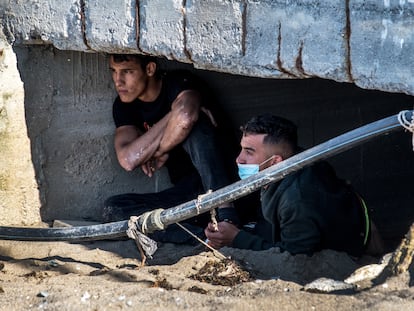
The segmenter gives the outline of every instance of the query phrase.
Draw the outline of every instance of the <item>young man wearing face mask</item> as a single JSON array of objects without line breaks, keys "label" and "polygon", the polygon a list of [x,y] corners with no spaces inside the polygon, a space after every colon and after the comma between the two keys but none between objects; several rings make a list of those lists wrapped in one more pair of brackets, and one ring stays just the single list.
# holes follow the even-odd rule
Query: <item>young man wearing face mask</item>
[{"label": "young man wearing face mask", "polygon": [[[333,249],[339,251],[344,251],[354,256],[360,256],[364,251],[370,236],[370,223],[364,202],[347,183],[337,177],[333,169],[327,162],[321,161],[291,174],[280,181],[266,186],[261,189],[261,209],[265,222],[258,223],[254,232],[243,230],[228,222],[219,222],[217,232],[210,223],[205,231],[210,245],[216,248],[227,246],[244,249],[261,250],[277,247],[292,254],[304,253],[310,254],[323,249]],[[269,115],[261,115],[251,119],[242,128],[241,151],[236,160],[241,178],[246,178],[262,170],[278,163],[294,155],[300,151],[297,145],[297,128],[292,122],[280,117]],[[259,226],[271,228],[269,231]]]}]

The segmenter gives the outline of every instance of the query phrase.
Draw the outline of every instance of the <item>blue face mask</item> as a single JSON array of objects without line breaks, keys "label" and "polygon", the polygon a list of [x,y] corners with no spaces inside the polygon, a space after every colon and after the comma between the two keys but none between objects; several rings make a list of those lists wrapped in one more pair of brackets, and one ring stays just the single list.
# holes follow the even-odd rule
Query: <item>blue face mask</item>
[{"label": "blue face mask", "polygon": [[271,156],[271,157],[259,164],[243,164],[237,163],[238,169],[238,173],[240,178],[243,179],[247,178],[259,172],[260,170],[260,166],[271,160],[275,157],[275,155]]},{"label": "blue face mask", "polygon": [[238,169],[238,174],[241,179],[244,179],[249,177],[259,172],[259,164],[241,164],[237,163]]}]

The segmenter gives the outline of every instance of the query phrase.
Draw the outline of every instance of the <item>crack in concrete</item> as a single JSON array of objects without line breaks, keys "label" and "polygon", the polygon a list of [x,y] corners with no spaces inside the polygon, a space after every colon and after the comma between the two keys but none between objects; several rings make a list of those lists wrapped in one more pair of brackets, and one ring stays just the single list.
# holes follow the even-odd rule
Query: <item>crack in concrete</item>
[{"label": "crack in concrete", "polygon": [[282,43],[281,26],[281,22],[279,22],[278,29],[278,37],[277,42],[278,40],[277,54],[277,58],[276,63],[277,61],[277,67],[279,71],[288,75],[296,78],[296,75],[293,74],[283,67],[283,65],[281,59],[281,47]]},{"label": "crack in concrete", "polygon": [[136,22],[136,41],[137,49],[141,52],[143,52],[141,48],[140,47],[140,1],[138,0],[136,0],[135,4]]},{"label": "crack in concrete", "polygon": [[241,40],[242,56],[245,56],[246,54],[246,46],[247,28],[247,5],[245,1],[243,1],[242,18],[242,36]]},{"label": "crack in concrete", "polygon": [[183,51],[191,63],[194,63],[190,52],[187,48],[187,24],[186,5],[186,0],[183,0],[182,5],[183,23]]},{"label": "crack in concrete", "polygon": [[354,80],[352,74],[351,52],[351,46],[350,41],[351,35],[351,31],[350,10],[350,0],[346,0],[345,15],[346,13],[346,23],[344,39],[346,40],[346,55],[345,64],[346,68],[345,68],[348,78],[350,82],[354,83]]},{"label": "crack in concrete", "polygon": [[302,55],[304,42],[301,39],[300,46],[298,51],[298,55],[295,62],[296,69],[300,72],[299,73],[305,77],[309,76],[305,73],[305,72],[303,68]]},{"label": "crack in concrete", "polygon": [[86,26],[85,7],[85,0],[80,0],[80,11],[81,27],[83,42],[87,48],[89,50],[93,50],[89,44],[86,35]]}]

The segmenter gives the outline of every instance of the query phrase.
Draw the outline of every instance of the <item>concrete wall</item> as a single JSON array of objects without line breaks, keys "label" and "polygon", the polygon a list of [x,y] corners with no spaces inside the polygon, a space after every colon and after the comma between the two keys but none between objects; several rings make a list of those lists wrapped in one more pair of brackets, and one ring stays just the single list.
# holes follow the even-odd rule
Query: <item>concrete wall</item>
[{"label": "concrete wall", "polygon": [[[171,0],[133,1],[40,0],[32,3],[11,0],[5,5],[0,4],[1,23],[7,39],[3,41],[14,61],[8,66],[18,66],[25,96],[3,105],[1,113],[14,109],[20,113],[7,114],[2,132],[15,133],[18,128],[21,134],[12,137],[12,145],[23,146],[19,156],[1,152],[0,164],[3,174],[22,176],[22,171],[30,175],[17,179],[1,192],[2,210],[13,211],[0,220],[4,223],[28,223],[26,219],[94,219],[100,212],[104,199],[110,195],[126,192],[158,191],[170,185],[164,171],[149,180],[140,171],[124,172],[117,163],[112,144],[114,127],[111,114],[112,102],[115,96],[107,65],[106,52],[146,53],[163,56],[160,64],[166,68],[185,68],[193,71],[207,81],[217,95],[219,104],[227,114],[230,127],[237,133],[237,127],[254,114],[267,111],[290,118],[298,124],[301,145],[309,147],[359,126],[413,107],[412,37],[410,23],[414,4],[410,1],[297,1],[175,1]],[[366,198],[382,233],[390,245],[395,245],[414,220],[412,210],[412,179],[414,167],[411,136],[402,130],[367,143],[330,159],[342,177],[349,179]],[[14,85],[5,69],[1,68],[1,92]],[[16,164],[22,161],[31,165],[23,167]],[[1,137],[1,144],[10,143]],[[21,204],[22,198],[30,203]],[[23,109],[26,124],[22,121]],[[19,187],[32,191],[20,191]]]},{"label": "concrete wall", "polygon": [[414,0],[299,0],[295,1],[275,0],[205,0],[201,1],[185,0],[48,0],[26,1],[10,0],[0,2],[0,13],[3,18],[2,24],[9,41],[15,44],[51,44],[61,50],[144,53],[163,56],[186,63],[191,63],[197,68],[251,76],[281,78],[286,77],[293,78],[318,77],[343,82],[351,82],[363,88],[414,94],[414,77],[413,72],[414,52]]},{"label": "concrete wall", "polygon": [[16,57],[13,52],[12,47],[5,42],[0,33],[0,211],[0,224],[32,224],[40,221],[39,207],[40,203],[35,175],[30,148],[30,142],[27,135],[24,106],[24,92],[23,85],[16,64]]}]

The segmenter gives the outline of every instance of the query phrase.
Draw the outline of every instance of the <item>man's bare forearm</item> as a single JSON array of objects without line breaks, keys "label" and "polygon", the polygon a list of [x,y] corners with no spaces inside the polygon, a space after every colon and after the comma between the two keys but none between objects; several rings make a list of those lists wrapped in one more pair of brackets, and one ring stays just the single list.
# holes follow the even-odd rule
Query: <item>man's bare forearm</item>
[{"label": "man's bare forearm", "polygon": [[181,93],[179,95],[172,105],[171,116],[166,127],[165,132],[160,142],[156,155],[161,155],[168,152],[183,141],[184,141],[191,131],[194,124],[198,121],[200,102],[199,104],[200,98],[198,92],[188,90]]},{"label": "man's bare forearm", "polygon": [[127,138],[122,144],[122,136],[119,140],[118,147],[116,147],[117,151],[118,159],[120,163],[123,168],[129,171],[134,169],[137,167],[142,165],[152,158],[156,152],[159,148],[161,140],[167,127],[168,121],[171,115],[170,113],[165,116],[158,122],[151,127],[147,132],[141,135],[136,137],[132,140],[128,141]]}]

